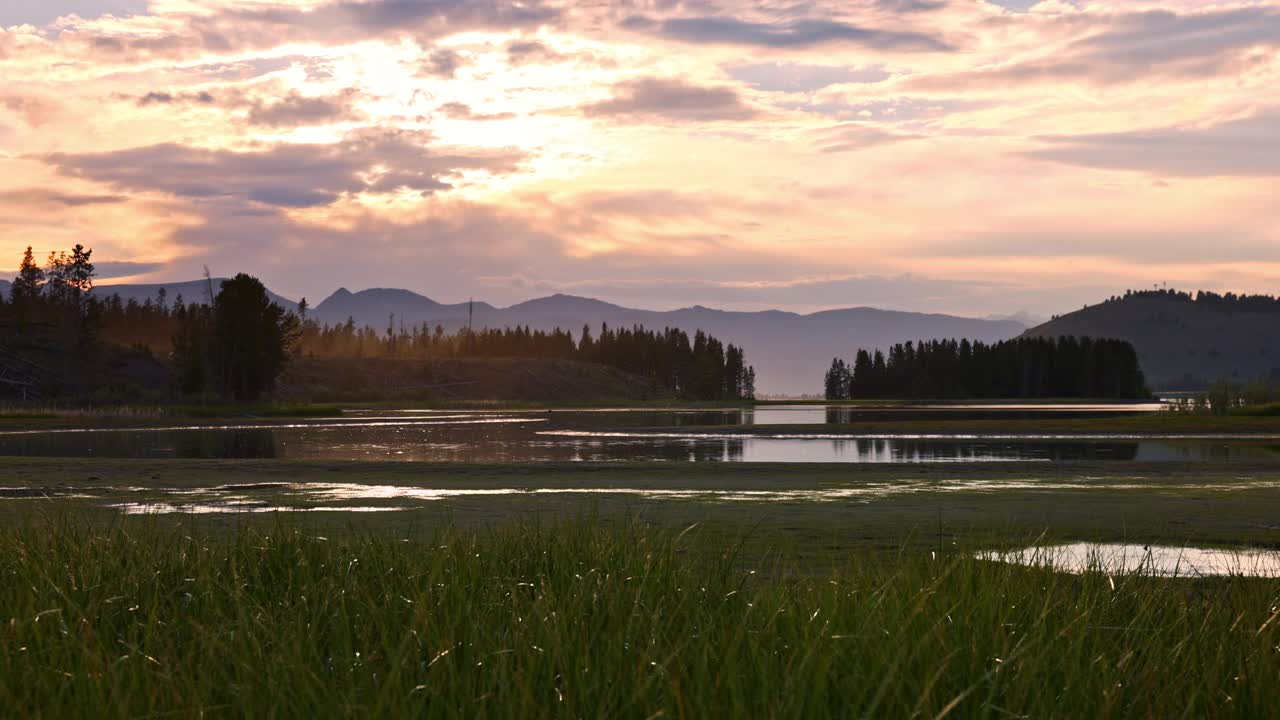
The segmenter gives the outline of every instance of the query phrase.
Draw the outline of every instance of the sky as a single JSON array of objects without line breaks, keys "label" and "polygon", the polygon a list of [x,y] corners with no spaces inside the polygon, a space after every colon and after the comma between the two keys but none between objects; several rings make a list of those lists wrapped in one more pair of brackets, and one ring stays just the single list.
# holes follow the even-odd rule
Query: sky
[{"label": "sky", "polygon": [[173,281],[250,271],[283,295],[317,301],[337,288],[403,287],[449,303],[476,297],[501,305],[562,291],[655,310],[686,306],[807,311],[863,305],[974,316],[1063,313],[1128,289],[1154,286],[1277,293],[1280,282],[1280,2],[870,0],[3,0],[0,20],[0,268],[14,268],[28,244],[40,255],[80,243],[93,248],[101,283]]}]

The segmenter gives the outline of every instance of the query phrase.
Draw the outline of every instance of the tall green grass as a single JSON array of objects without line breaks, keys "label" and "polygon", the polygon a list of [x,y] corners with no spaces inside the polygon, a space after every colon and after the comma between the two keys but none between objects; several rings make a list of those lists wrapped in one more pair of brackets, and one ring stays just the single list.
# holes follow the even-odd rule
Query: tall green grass
[{"label": "tall green grass", "polygon": [[811,574],[782,555],[750,568],[731,551],[707,551],[696,534],[582,523],[549,527],[514,526],[478,532],[446,531],[426,540],[314,536],[295,526],[206,537],[128,526],[102,532],[67,524],[0,532],[0,714],[10,717],[304,716],[563,717],[1188,717],[1261,716],[1274,712],[1280,671],[1280,583],[1264,580],[1187,581],[1142,577],[1070,576],[952,556],[911,553],[846,557],[837,570]]}]

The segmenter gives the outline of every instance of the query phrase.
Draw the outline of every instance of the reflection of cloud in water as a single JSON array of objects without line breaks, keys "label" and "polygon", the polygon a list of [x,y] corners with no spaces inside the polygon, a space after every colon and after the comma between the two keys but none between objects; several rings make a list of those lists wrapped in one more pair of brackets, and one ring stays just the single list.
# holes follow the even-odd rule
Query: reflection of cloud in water
[{"label": "reflection of cloud in water", "polygon": [[486,418],[480,419],[442,421],[435,420],[423,421],[408,419],[394,419],[383,421],[372,421],[328,420],[323,422],[204,425],[128,427],[65,428],[30,430],[14,430],[0,431],[0,436],[78,434],[222,431],[266,430],[332,428],[375,427],[393,427],[516,424],[546,422],[545,418]]},{"label": "reflection of cloud in water", "polygon": [[345,506],[301,507],[230,504],[204,504],[198,503],[182,504],[160,503],[123,503],[108,506],[125,514],[136,515],[161,514],[233,514],[250,513],[254,514],[284,512],[340,512],[363,513],[400,511],[406,508],[392,506],[380,507],[349,507]]},{"label": "reflection of cloud in water", "polygon": [[[548,496],[601,495],[634,496],[653,499],[681,499],[715,501],[793,501],[818,502],[848,499],[872,499],[919,493],[993,493],[1028,490],[1102,490],[1151,491],[1168,490],[1170,486],[1135,478],[1128,481],[1095,481],[1087,478],[1071,481],[1045,481],[1027,478],[1003,480],[904,480],[864,483],[854,487],[803,489],[744,489],[593,487],[559,488],[435,488],[389,485],[368,485],[356,483],[334,483],[271,485],[265,487],[302,502],[323,502],[365,500],[402,500],[435,501],[457,498],[507,496]],[[1242,478],[1240,482],[1174,486],[1178,491],[1210,489],[1223,492],[1236,490],[1280,488],[1280,481],[1269,482]],[[204,492],[203,502],[232,506],[252,506],[258,503],[242,495],[219,498],[214,494],[219,488]],[[175,490],[174,494],[186,495],[202,491]],[[242,485],[222,487],[239,490],[248,487]]]},{"label": "reflection of cloud in water", "polygon": [[457,496],[505,495],[527,491],[515,489],[445,489],[404,486],[372,485],[365,485],[353,483],[327,483],[325,484],[297,484],[289,486],[291,490],[299,492],[308,499],[325,500],[369,499],[400,499],[435,500]]},{"label": "reflection of cloud in water", "polygon": [[1074,543],[1070,544],[1027,548],[1011,552],[986,552],[977,554],[980,559],[1046,568],[1074,574],[1092,571],[1113,574],[1141,574],[1165,577],[1240,576],[1280,578],[1280,553],[1260,550],[1231,550],[1142,545]]},{"label": "reflection of cloud in water", "polygon": [[[1246,477],[1214,483],[1168,483],[1145,477],[1080,477],[1046,480],[1032,477],[983,480],[963,478],[945,479],[902,479],[866,482],[846,487],[757,489],[688,487],[523,487],[449,488],[350,483],[295,483],[267,482],[231,484],[204,488],[0,488],[0,499],[58,499],[75,497],[118,501],[121,494],[147,492],[146,500],[106,505],[129,514],[162,513],[371,512],[421,508],[427,503],[473,498],[522,497],[569,498],[577,496],[630,497],[658,501],[823,503],[844,501],[864,503],[912,494],[990,494],[1014,492],[1093,491],[1117,491],[1153,493],[1211,491],[1216,493],[1280,489],[1280,481]],[[355,501],[384,501],[376,506],[323,505]]]},{"label": "reflection of cloud in water", "polygon": [[919,440],[956,441],[960,440],[979,441],[993,440],[1008,441],[1061,441],[1176,440],[1280,440],[1280,435],[1258,434],[959,434],[921,434],[769,433],[736,432],[732,433],[692,432],[647,432],[552,430],[538,431],[537,435],[563,437],[625,439],[673,439],[693,441],[704,440],[782,439],[799,440],[843,440],[847,441],[868,440],[898,441]]}]

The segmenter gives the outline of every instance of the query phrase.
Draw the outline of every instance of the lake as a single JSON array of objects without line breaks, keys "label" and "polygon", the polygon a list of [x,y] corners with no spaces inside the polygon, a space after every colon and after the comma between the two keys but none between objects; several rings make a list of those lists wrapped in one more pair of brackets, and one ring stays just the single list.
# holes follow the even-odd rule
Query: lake
[{"label": "lake", "polygon": [[869,418],[889,420],[904,417],[1082,417],[1151,411],[1152,405],[996,405],[914,406],[888,405],[881,407],[782,406],[728,410],[621,408],[597,410],[513,411],[410,411],[354,410],[336,418],[281,422],[263,421],[135,428],[86,428],[0,432],[0,456],[139,458],[258,458],[373,461],[439,461],[481,463],[569,462],[951,463],[1090,460],[1176,462],[1280,461],[1280,438],[1247,436],[1025,436],[990,434],[853,435],[817,432],[751,433],[751,425],[815,425]]}]

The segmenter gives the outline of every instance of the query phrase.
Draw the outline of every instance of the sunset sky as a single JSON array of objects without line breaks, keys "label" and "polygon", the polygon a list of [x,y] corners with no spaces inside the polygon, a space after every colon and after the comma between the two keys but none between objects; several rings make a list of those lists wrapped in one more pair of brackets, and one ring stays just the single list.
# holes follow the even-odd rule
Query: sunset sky
[{"label": "sunset sky", "polygon": [[403,287],[452,303],[472,296],[503,304],[561,291],[657,310],[688,305],[802,310],[861,305],[973,315],[1064,312],[1128,288],[1156,285],[1272,293],[1280,291],[1280,3],[921,0],[372,0],[2,0],[0,9],[0,268],[13,269],[27,244],[41,254],[80,242],[94,249],[103,283],[194,280],[206,263],[217,276],[248,270],[281,294],[317,301],[338,287]]}]

